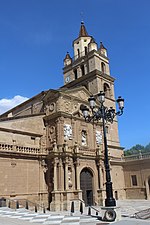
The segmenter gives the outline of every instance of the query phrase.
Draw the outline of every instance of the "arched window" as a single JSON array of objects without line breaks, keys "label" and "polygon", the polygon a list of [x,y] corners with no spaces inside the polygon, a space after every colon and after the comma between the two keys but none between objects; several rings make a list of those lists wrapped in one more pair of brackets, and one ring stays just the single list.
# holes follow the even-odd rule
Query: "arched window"
[{"label": "arched window", "polygon": [[87,55],[87,47],[85,47],[85,55]]},{"label": "arched window", "polygon": [[101,69],[103,73],[106,73],[106,67],[105,63],[102,62],[101,65]]},{"label": "arched window", "polygon": [[74,72],[74,78],[77,79],[78,78],[77,73],[77,69],[75,69]]},{"label": "arched window", "polygon": [[78,57],[80,57],[80,51],[81,50],[77,49]]},{"label": "arched window", "polygon": [[106,83],[104,83],[104,92],[106,97],[110,97],[110,88],[108,84]]},{"label": "arched window", "polygon": [[82,76],[85,75],[85,70],[84,65],[81,65],[81,68]]}]

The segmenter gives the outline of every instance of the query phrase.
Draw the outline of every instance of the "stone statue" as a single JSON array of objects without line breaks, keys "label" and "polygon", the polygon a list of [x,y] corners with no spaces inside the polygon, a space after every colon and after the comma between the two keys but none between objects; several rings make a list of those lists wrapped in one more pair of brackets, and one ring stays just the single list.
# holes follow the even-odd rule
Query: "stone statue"
[{"label": "stone statue", "polygon": [[67,139],[71,140],[72,138],[72,129],[71,125],[67,124],[64,124],[64,136],[65,140],[69,140]]}]

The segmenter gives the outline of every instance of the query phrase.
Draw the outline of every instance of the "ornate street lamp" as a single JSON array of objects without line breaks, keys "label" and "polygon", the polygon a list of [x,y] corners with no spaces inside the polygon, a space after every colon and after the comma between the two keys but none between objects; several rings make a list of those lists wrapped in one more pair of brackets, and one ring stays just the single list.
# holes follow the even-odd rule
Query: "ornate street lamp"
[{"label": "ornate street lamp", "polygon": [[118,104],[119,109],[116,113],[115,109],[112,108],[114,107],[107,108],[109,107],[104,106],[105,98],[105,93],[101,91],[100,92],[97,96],[98,99],[100,104],[97,110],[96,107],[96,100],[94,96],[92,96],[88,99],[90,106],[92,114],[91,116],[89,113],[89,109],[87,106],[83,105],[80,106],[80,108],[82,112],[85,119],[85,121],[89,122],[93,121],[98,121],[102,120],[103,127],[104,143],[104,161],[106,176],[106,193],[105,206],[108,207],[116,206],[116,202],[114,198],[113,197],[112,184],[111,179],[109,162],[108,155],[107,139],[106,134],[106,129],[105,125],[107,121],[108,122],[113,123],[113,121],[116,115],[120,117],[123,113],[124,105],[124,99],[119,96],[117,100],[116,101]]}]

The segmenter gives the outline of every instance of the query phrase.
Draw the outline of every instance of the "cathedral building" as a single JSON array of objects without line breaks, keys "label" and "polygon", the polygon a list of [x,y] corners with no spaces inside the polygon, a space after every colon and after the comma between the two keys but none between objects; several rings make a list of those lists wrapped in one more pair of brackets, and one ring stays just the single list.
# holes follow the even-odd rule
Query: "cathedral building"
[{"label": "cathedral building", "polygon": [[[88,34],[83,22],[82,21],[78,37],[73,42],[74,55],[72,58],[67,51],[64,61],[64,66],[63,70],[64,78],[64,85],[57,90],[50,89],[42,92],[31,98],[25,102],[8,111],[0,116],[0,176],[1,180],[0,187],[0,195],[7,198],[28,199],[34,202],[44,203],[51,210],[69,210],[71,202],[75,201],[75,207],[79,207],[81,200],[87,205],[103,205],[106,194],[105,179],[104,154],[104,149],[102,123],[87,123],[84,119],[80,107],[83,104],[88,106],[88,98],[92,95],[96,95],[101,91],[105,91],[106,102],[106,106],[115,108],[114,79],[110,74],[109,61],[107,51],[102,42],[98,45],[92,36]],[[123,149],[120,145],[118,134],[118,123],[116,118],[113,124],[107,123],[106,127],[108,144],[109,156],[114,197],[117,199],[126,199],[126,194],[124,172],[125,164],[122,163]]]}]

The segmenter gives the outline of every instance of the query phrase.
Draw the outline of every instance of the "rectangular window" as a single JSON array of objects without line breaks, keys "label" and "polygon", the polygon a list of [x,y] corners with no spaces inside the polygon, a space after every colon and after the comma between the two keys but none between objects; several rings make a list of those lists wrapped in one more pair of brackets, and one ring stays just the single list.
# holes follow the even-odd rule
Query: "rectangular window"
[{"label": "rectangular window", "polygon": [[137,186],[137,179],[136,175],[131,175],[132,184],[133,186]]}]

